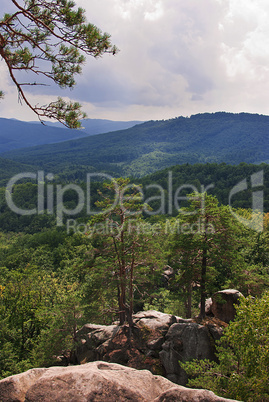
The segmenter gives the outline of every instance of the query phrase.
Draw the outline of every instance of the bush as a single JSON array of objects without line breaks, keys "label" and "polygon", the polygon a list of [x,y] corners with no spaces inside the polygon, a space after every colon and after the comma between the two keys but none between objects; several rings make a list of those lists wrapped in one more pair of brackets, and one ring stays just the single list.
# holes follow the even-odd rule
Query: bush
[{"label": "bush", "polygon": [[232,398],[249,402],[264,402],[269,401],[269,328],[268,324],[269,310],[269,291],[259,299],[255,299],[251,297],[244,299],[242,298],[240,304],[237,308],[237,315],[234,322],[231,322],[225,330],[217,348],[217,355],[220,363],[211,362],[207,360],[187,362],[182,365],[184,369],[190,377],[188,386],[199,388],[203,387],[209,389],[223,397]]}]

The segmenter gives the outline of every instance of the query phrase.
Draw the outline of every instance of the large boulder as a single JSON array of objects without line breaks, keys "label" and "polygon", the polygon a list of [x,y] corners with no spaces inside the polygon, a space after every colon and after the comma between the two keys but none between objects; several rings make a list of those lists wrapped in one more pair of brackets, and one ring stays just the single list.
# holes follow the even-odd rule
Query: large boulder
[{"label": "large boulder", "polygon": [[227,289],[215,293],[212,297],[211,311],[215,317],[227,323],[235,319],[236,312],[235,305],[239,304],[240,297],[244,296],[238,290],[232,289]]},{"label": "large boulder", "polygon": [[184,362],[195,359],[206,359],[215,360],[215,340],[220,338],[221,334],[221,331],[216,330],[213,325],[207,326],[185,320],[181,320],[181,322],[172,325],[169,329],[165,338],[165,341],[162,346],[162,350],[159,354],[162,363],[165,369],[166,377],[170,380],[178,384],[185,385],[187,382],[188,378],[186,373],[180,365],[179,361]]},{"label": "large boulder", "polygon": [[0,398],[1,402],[49,402],[53,401],[64,402],[103,402],[121,402],[125,401],[134,402],[142,402],[151,401],[153,402],[176,401],[197,402],[195,401],[219,402],[232,401],[217,396],[212,392],[204,390],[196,390],[190,389],[180,386],[176,386],[168,380],[160,376],[155,376],[147,370],[137,370],[119,365],[99,361],[77,366],[44,368],[28,370],[27,372],[9,377],[0,381]]}]

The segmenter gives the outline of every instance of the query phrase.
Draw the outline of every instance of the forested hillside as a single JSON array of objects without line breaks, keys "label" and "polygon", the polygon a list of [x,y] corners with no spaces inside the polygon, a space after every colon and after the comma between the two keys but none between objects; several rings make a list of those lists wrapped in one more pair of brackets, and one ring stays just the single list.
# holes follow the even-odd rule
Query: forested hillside
[{"label": "forested hillside", "polygon": [[[75,345],[77,328],[88,322],[108,324],[119,318],[119,283],[126,292],[125,308],[134,311],[153,309],[184,317],[198,315],[202,286],[204,286],[203,299],[220,289],[235,288],[244,294],[259,298],[269,287],[268,265],[269,261],[268,214],[264,216],[264,231],[259,233],[246,227],[232,217],[228,207],[219,204],[215,197],[206,195],[204,212],[199,208],[200,200],[195,198],[186,208],[187,214],[170,217],[155,216],[153,221],[142,217],[139,203],[135,199],[123,201],[126,208],[137,206],[137,215],[129,217],[117,206],[109,212],[88,219],[87,232],[79,231],[68,232],[65,227],[56,228],[53,216],[36,214],[29,222],[20,220],[20,233],[10,231],[19,223],[7,215],[5,222],[15,225],[0,234],[0,317],[1,321],[0,336],[0,377],[23,371],[31,367],[41,367],[58,364],[57,355],[67,359]],[[34,206],[33,189],[31,183],[24,183],[20,195],[25,201],[25,208]],[[206,277],[201,274],[203,266],[201,256],[205,247],[207,251],[206,262]],[[99,196],[99,206],[111,204],[109,198]],[[170,279],[163,274],[168,265],[174,271]],[[238,366],[229,365],[230,372],[234,373]],[[115,230],[121,217],[125,218],[122,225]],[[199,225],[205,218],[207,223],[203,230]],[[237,211],[250,218],[249,211]],[[239,377],[245,379],[244,365]],[[120,183],[127,185],[128,181],[121,179]],[[266,385],[266,374],[261,382]],[[261,396],[266,391],[260,389]],[[262,355],[262,361],[267,358]]]},{"label": "forested hillside", "polygon": [[[269,52],[264,51],[268,38],[268,6],[265,2],[207,1],[102,1],[44,0],[3,0],[3,15],[0,19],[1,115],[27,118],[28,113],[44,124],[0,118],[0,401],[83,400],[100,401],[210,400],[256,402],[269,402],[269,115],[218,111],[145,122],[86,119],[86,112],[92,116],[137,116],[142,119],[154,116],[173,116],[206,110],[248,110],[268,113],[267,97]],[[140,370],[138,386],[130,379],[132,368]],[[78,370],[88,362],[95,367],[95,371]],[[13,102],[16,91],[23,109]],[[67,90],[75,87],[77,81],[73,101]],[[220,398],[203,391],[203,387],[216,393]],[[97,60],[106,55],[111,58],[103,63]],[[67,366],[61,376],[57,366]],[[151,391],[156,388],[163,385],[153,397]],[[145,370],[150,370],[152,375],[144,377]],[[25,375],[15,375],[33,368]],[[113,371],[117,382],[110,379]]]},{"label": "forested hillside", "polygon": [[168,187],[169,175],[171,175],[173,194],[182,186],[187,185],[186,189],[180,192],[186,194],[191,192],[191,185],[196,191],[201,192],[207,188],[207,192],[215,196],[221,205],[228,205],[229,201],[229,194],[234,187],[243,180],[246,179],[248,183],[248,189],[238,192],[233,198],[233,206],[237,208],[251,208],[252,196],[252,191],[256,190],[251,188],[251,175],[257,172],[263,171],[264,181],[263,192],[264,190],[264,210],[269,213],[269,164],[263,164],[257,165],[242,163],[236,166],[223,163],[219,164],[215,163],[197,164],[192,165],[188,164],[178,165],[164,169],[152,174],[136,180],[137,183],[141,183],[144,189],[154,183],[158,184],[167,191]]},{"label": "forested hillside", "polygon": [[0,187],[5,186],[10,179],[15,175],[24,172],[35,172],[38,168],[32,165],[26,164],[25,164],[10,160],[3,158],[0,157]]},{"label": "forested hillside", "polygon": [[71,130],[59,123],[53,123],[49,122],[45,125],[41,125],[40,122],[27,122],[11,119],[0,118],[0,153],[11,150],[46,144],[57,143],[73,139],[77,139],[98,134],[122,129],[126,129],[142,122],[136,121],[116,121],[97,119],[85,119],[82,123],[83,129],[75,130]]},{"label": "forested hillside", "polygon": [[[39,213],[18,215],[7,206],[5,186],[0,188],[0,317],[2,324],[0,330],[0,378],[35,367],[48,366],[59,364],[58,355],[67,362],[71,352],[76,346],[76,330],[86,323],[108,324],[119,318],[125,320],[118,312],[126,310],[131,321],[131,312],[153,309],[183,317],[197,317],[201,312],[200,303],[220,289],[236,288],[245,296],[255,297],[258,305],[263,307],[269,285],[269,223],[268,164],[253,165],[244,163],[238,165],[212,164],[177,165],[138,179],[117,179],[118,184],[124,189],[123,209],[119,203],[112,208],[114,185],[100,181],[91,183],[90,207],[97,215],[89,215],[85,206],[75,214],[67,212],[76,209],[78,203],[77,192],[68,187],[71,183],[87,193],[86,182],[77,180],[72,166],[66,164],[66,170],[48,182],[41,182],[45,210],[40,210],[37,181],[24,180],[14,185],[11,193],[13,204],[27,211],[39,207]],[[253,361],[248,358],[249,344],[260,343],[259,333],[251,341],[242,339],[237,344],[239,352],[245,349],[247,358],[238,374],[238,362],[234,352],[227,348],[218,355],[233,359],[233,364],[219,366],[212,362],[199,362],[198,368],[192,364],[188,368],[191,376],[197,377],[202,372],[206,376],[196,381],[222,395],[247,395],[249,383],[257,385],[255,370],[246,378],[245,367],[253,367]],[[263,173],[264,212],[252,211],[253,191],[251,177]],[[23,165],[1,158],[5,172],[36,171],[33,166]],[[256,402],[266,394],[268,375],[261,370]],[[228,205],[230,192],[236,185],[245,180],[249,188],[239,192],[232,198],[233,216]],[[224,381],[228,374],[234,380],[226,384],[224,390],[211,376],[211,368]],[[59,191],[63,196],[63,226],[56,226],[60,200]],[[259,230],[244,225],[238,220],[238,216],[259,222]],[[261,344],[262,355],[257,356],[256,368],[267,359],[268,351],[265,344]],[[180,203],[180,212],[173,203],[171,210],[169,201],[173,200],[176,193],[185,199]],[[136,198],[134,190],[143,191],[144,197]],[[197,190],[196,196],[186,200],[186,195]],[[172,273],[169,278],[165,273],[167,268]],[[262,320],[261,331],[266,331]],[[230,341],[235,342],[232,331]],[[236,382],[237,374],[241,382]],[[129,215],[128,210],[136,212]],[[243,324],[239,322],[240,332]],[[84,175],[89,172],[85,167]],[[207,194],[202,193],[208,187]]]},{"label": "forested hillside", "polygon": [[[142,124],[129,129],[52,145],[47,145],[1,154],[0,205],[0,317],[2,324],[0,331],[0,378],[31,368],[58,364],[58,355],[67,362],[76,345],[76,330],[87,322],[106,324],[118,319],[132,325],[132,312],[153,309],[183,317],[198,317],[200,323],[205,313],[205,299],[220,289],[236,288],[245,296],[255,297],[255,304],[264,309],[269,282],[269,216],[269,164],[248,162],[268,161],[268,117],[258,115],[217,113]],[[246,368],[254,366],[249,354],[253,343],[260,344],[259,332],[249,341],[249,334],[237,344],[235,337],[245,323],[239,314],[239,323],[231,327],[223,342],[227,339],[232,348],[219,349],[220,364],[203,361],[186,364],[193,386],[198,382],[222,395],[247,400],[249,386],[255,387],[258,402],[267,393],[268,374],[261,368],[258,383],[255,377],[259,364],[263,365],[267,358],[266,340],[253,371],[247,377]],[[6,190],[7,183],[15,174],[33,172],[35,179],[22,178],[10,189]],[[115,186],[106,180],[115,177],[119,187],[117,197],[123,204],[114,205]],[[87,174],[107,172],[109,176],[94,177],[87,188]],[[242,307],[242,314],[252,314],[247,298]],[[246,355],[238,373],[239,359],[235,347]],[[263,210],[253,211],[258,193]],[[12,210],[8,196],[12,199],[13,205],[27,213],[19,214]],[[41,183],[36,182],[38,169],[43,179]],[[222,356],[236,363],[223,364]],[[224,387],[215,379],[214,372],[223,381]],[[264,321],[260,321],[260,331],[265,332]],[[234,380],[224,383],[227,376]],[[172,274],[167,278],[166,269]],[[182,163],[171,166],[174,161]]]},{"label": "forested hillside", "polygon": [[[263,204],[264,212],[269,212],[269,165],[265,164],[257,165],[242,163],[236,166],[223,164],[211,164],[177,165],[138,179],[132,178],[132,182],[140,185],[143,192],[144,201],[149,203],[152,209],[151,216],[157,214],[166,216],[171,215],[175,216],[178,212],[173,202],[172,209],[169,213],[169,197],[174,197],[176,191],[180,189],[180,196],[184,197],[194,191],[201,192],[208,187],[207,193],[215,196],[221,205],[229,205],[229,192],[241,181],[246,179],[248,183],[248,189],[241,191],[234,195],[231,201],[231,206],[235,208],[252,208],[252,194],[251,177],[255,172],[263,172],[264,179],[263,194]],[[4,186],[7,182],[7,177],[3,181],[0,190],[0,230],[17,232],[24,231],[31,233],[55,226],[57,184],[62,188],[70,183],[77,185],[86,195],[87,187],[85,180],[88,170],[84,170],[81,181],[76,179],[76,174],[71,167],[55,177],[54,181],[45,183],[45,188],[48,184],[53,186],[54,208],[54,214],[28,215],[20,216],[10,210],[6,203]],[[38,200],[38,186],[36,180],[25,179],[24,182],[20,181],[13,187],[13,199],[15,204],[26,210],[36,207]],[[11,164],[14,162],[0,158],[0,162],[6,163],[6,175],[13,170],[13,174],[20,173],[19,168],[29,169],[24,171],[34,171],[34,167],[18,164]],[[102,182],[91,182],[91,196],[89,202],[90,207],[94,210],[96,202],[100,199],[98,192],[102,187]],[[65,191],[64,204],[66,208],[73,209],[77,207],[77,194],[70,189]],[[87,223],[90,217],[87,213],[86,206],[74,217],[83,223]],[[46,207],[48,202],[47,197],[47,189],[44,193]],[[186,202],[180,201],[180,207],[185,206]],[[171,191],[169,196],[169,186]]]},{"label": "forested hillside", "polygon": [[125,176],[142,176],[172,165],[188,163],[222,163],[237,164],[241,162],[252,163],[269,162],[268,134],[269,130],[269,116],[255,115],[244,113],[236,114],[220,112],[211,114],[207,113],[194,115],[189,118],[181,117],[169,120],[147,122],[128,129],[56,144],[39,146],[31,148],[3,153],[1,156],[23,163],[33,164],[53,173],[58,173],[64,170],[72,163],[74,170],[89,169],[97,171],[104,171],[112,175]]}]

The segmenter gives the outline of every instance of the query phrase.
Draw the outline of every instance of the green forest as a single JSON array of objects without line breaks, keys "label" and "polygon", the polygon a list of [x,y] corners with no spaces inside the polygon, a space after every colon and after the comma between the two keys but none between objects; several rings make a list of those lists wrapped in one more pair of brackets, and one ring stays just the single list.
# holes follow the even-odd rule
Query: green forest
[{"label": "green forest", "polygon": [[[134,111],[143,115],[192,111],[229,106],[229,110],[266,110],[263,94],[266,74],[261,57],[252,48],[262,49],[263,25],[256,30],[255,21],[265,21],[263,10],[245,6],[248,14],[239,9],[240,29],[224,30],[239,26],[233,10],[225,5],[226,14],[209,4],[198,10],[180,5],[162,7],[162,2],[141,11],[145,2],[132,2],[130,15],[120,3],[115,8],[125,21],[123,26],[109,7],[100,7],[101,2],[83,2],[93,20],[103,21],[95,14],[101,10],[107,22],[113,20],[120,43],[129,45],[121,50],[110,39],[110,35],[87,21],[86,11],[70,0],[26,0],[19,2],[12,0],[0,20],[0,51],[3,75],[0,100],[6,102],[3,114],[19,117],[23,114],[11,101],[12,85],[18,92],[18,100],[43,126],[1,119],[0,160],[0,379],[34,368],[76,364],[72,357],[79,346],[78,331],[87,323],[109,325],[113,323],[121,331],[119,344],[121,352],[123,337],[129,353],[136,329],[140,338],[151,342],[147,325],[137,327],[133,313],[150,310],[171,314],[170,327],[163,326],[154,339],[153,355],[143,349],[145,360],[160,357],[159,341],[163,342],[173,324],[190,324],[207,330],[212,323],[206,313],[207,299],[222,290],[239,294],[233,320],[220,321],[216,336],[208,337],[213,360],[181,360],[176,362],[188,375],[188,387],[209,389],[221,396],[247,402],[269,402],[269,179],[268,116],[258,114],[218,112],[144,122],[112,122],[106,130],[108,121],[100,121],[101,131],[90,124],[78,100],[93,114],[129,117]],[[89,68],[74,101],[58,89],[73,89],[84,64],[90,57],[116,56],[120,50],[123,56],[118,63]],[[161,17],[168,11],[176,25],[163,26]],[[99,389],[87,395],[87,400],[102,395],[109,394]],[[67,383],[78,396],[85,384],[82,380],[77,387]],[[160,358],[158,368],[165,369],[152,374],[169,374]],[[146,68],[145,81],[140,80],[141,61]],[[133,12],[143,15],[143,19],[131,20]],[[177,337],[177,352],[183,350],[182,341]],[[76,131],[60,130],[58,123]],[[51,381],[61,394],[61,384]],[[120,395],[131,395],[124,386]],[[85,119],[85,132],[75,130],[81,127]],[[108,391],[117,389],[107,381]],[[143,24],[148,24],[152,29],[144,31]],[[249,25],[249,9],[254,23]],[[12,386],[7,379],[7,394]],[[45,122],[51,119],[52,125],[45,127]],[[210,24],[207,15],[215,16]]]},{"label": "green forest", "polygon": [[141,177],[175,164],[216,163],[224,163],[236,165],[242,162],[253,164],[268,163],[269,159],[268,147],[265,146],[268,140],[268,116],[243,113],[236,114],[232,113],[219,112],[198,114],[188,117],[179,117],[169,120],[149,121],[124,130],[106,133],[64,142],[19,149],[1,153],[1,157],[25,164],[31,164],[38,168],[54,174],[60,174],[72,165],[74,173],[77,179],[84,180],[85,171],[91,172],[95,171],[108,173],[114,176],[132,176]]},{"label": "green forest", "polygon": [[[173,197],[178,189],[181,189],[180,194],[182,198],[193,191],[201,192],[206,188],[208,193],[216,197],[219,203],[223,205],[229,205],[229,194],[234,186],[246,179],[248,188],[235,194],[231,200],[231,207],[236,208],[252,208],[252,199],[251,176],[262,171],[264,180],[263,195],[264,213],[269,212],[269,164],[254,165],[243,163],[236,165],[209,163],[207,164],[189,164],[177,165],[140,178],[130,177],[131,182],[141,186],[145,202],[149,203],[151,210],[150,214],[153,220],[155,215],[170,215],[175,216],[179,213],[173,202],[172,208],[169,208],[169,186]],[[63,204],[69,209],[75,209],[78,202],[76,192],[70,189],[64,190],[71,183],[79,187],[86,195],[87,189],[86,178],[89,173],[85,168],[81,176],[83,180],[77,177],[77,172],[72,165],[66,165],[64,170],[60,173],[55,175],[52,181],[45,181],[44,200],[45,211],[48,203],[48,186],[53,186],[52,193],[54,208],[53,214],[46,213],[42,214],[21,216],[13,212],[6,203],[5,189],[11,174],[17,174],[21,164],[13,166],[11,161],[3,159],[4,163],[2,181],[0,189],[0,229],[5,231],[34,233],[46,228],[52,228],[56,222],[55,215],[57,202],[56,198],[57,186],[61,186],[64,192]],[[12,190],[14,203],[24,209],[28,210],[36,207],[38,200],[38,187],[37,180],[25,179],[16,182]],[[102,180],[110,178],[104,176],[98,177],[94,176],[91,185],[91,196],[89,202],[92,210],[99,210],[95,205],[99,197],[98,192],[102,187]],[[86,224],[89,219],[85,205],[80,212],[76,214],[76,221]],[[186,201],[182,200],[179,206],[189,205]],[[34,173],[33,166],[31,170],[20,170]],[[64,219],[69,219],[67,214]],[[13,169],[9,170],[12,165]]]},{"label": "green forest", "polygon": [[[237,166],[223,164],[179,165],[139,179],[116,178],[118,203],[114,206],[111,190],[115,191],[115,185],[107,181],[91,183],[92,206],[100,213],[89,216],[84,208],[77,216],[70,216],[78,223],[67,231],[69,215],[64,216],[63,226],[56,226],[56,216],[52,213],[19,216],[8,208],[5,197],[5,187],[1,187],[0,244],[0,313],[1,317],[0,342],[0,374],[1,378],[33,368],[59,364],[57,357],[64,356],[67,360],[76,344],[76,330],[86,323],[109,324],[116,320],[132,324],[132,312],[151,309],[183,317],[199,317],[204,320],[204,300],[218,290],[229,288],[238,289],[247,299],[241,304],[237,320],[230,325],[223,339],[230,347],[219,346],[219,365],[204,361],[190,364],[186,369],[190,372],[190,385],[195,386],[199,383],[221,395],[248,400],[268,400],[268,326],[264,324],[264,317],[268,317],[269,257],[269,241],[268,190],[264,191],[264,213],[251,211],[251,187],[235,197],[232,207],[233,215],[228,204],[228,192],[239,182],[262,170],[266,182],[268,175],[268,165],[249,165],[243,163]],[[37,184],[24,180],[14,185],[12,195],[15,204],[29,211],[37,205]],[[172,185],[173,192],[184,183],[192,184],[185,189],[181,210],[160,211],[160,203],[168,197],[167,182],[169,173],[173,180]],[[71,189],[65,192],[64,203],[66,209],[74,209],[77,204],[76,194]],[[263,230],[246,227],[234,215],[263,224]],[[252,330],[246,326],[246,316],[249,324],[257,317],[257,310],[265,312]],[[153,192],[152,183],[166,189],[163,200]],[[246,399],[246,389],[251,386],[255,388],[256,399]],[[169,280],[165,279],[164,272],[168,265],[174,270],[174,276]],[[243,349],[247,350],[239,370],[237,365]],[[246,337],[234,344],[242,330],[246,331]],[[212,182],[215,186],[207,192],[201,191]],[[247,348],[256,343],[260,343],[259,350]],[[62,182],[57,177],[50,191]],[[146,196],[142,197],[141,189],[145,189]],[[86,183],[77,181],[83,189]],[[61,186],[70,184],[66,179]],[[45,196],[45,206],[50,202]],[[249,296],[255,301],[252,306]],[[227,377],[234,380],[224,382]]]}]

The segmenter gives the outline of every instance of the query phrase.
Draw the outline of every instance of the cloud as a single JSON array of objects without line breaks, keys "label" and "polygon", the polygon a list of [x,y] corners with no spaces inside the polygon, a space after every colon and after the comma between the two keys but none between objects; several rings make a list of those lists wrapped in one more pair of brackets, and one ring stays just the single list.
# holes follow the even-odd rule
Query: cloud
[{"label": "cloud", "polygon": [[[268,98],[269,84],[268,76],[269,56],[269,5],[268,0],[115,0],[76,0],[77,5],[85,8],[88,20],[111,34],[111,40],[121,49],[117,56],[106,55],[97,60],[89,57],[83,69],[83,74],[77,78],[77,87],[72,91],[61,91],[55,86],[39,92],[46,99],[51,95],[63,95],[83,102],[89,117],[120,119],[160,119],[209,111],[224,110],[234,112],[242,111],[269,114]],[[0,105],[0,114],[3,115],[2,103]],[[8,113],[6,106],[3,112]]]},{"label": "cloud", "polygon": [[154,21],[159,19],[163,14],[163,2],[160,0],[131,0],[127,1],[117,0],[115,6],[118,11],[123,18],[129,20],[133,20],[134,13],[149,21]]},{"label": "cloud", "polygon": [[[159,107],[170,108],[172,117],[174,112],[193,99],[203,99],[203,95],[214,87],[214,77],[212,77],[212,68],[218,64],[213,55],[216,50],[216,43],[212,37],[212,29],[216,33],[218,29],[217,18],[210,19],[207,9],[197,1],[189,1],[187,7],[186,2],[169,0],[155,2],[155,9],[152,1],[130,1],[116,0],[114,9],[110,11],[111,21],[117,21],[116,25],[111,26],[110,31],[121,51],[116,58],[115,67],[109,73],[110,78],[114,73],[115,79],[109,80],[117,84],[113,92],[108,91],[104,79],[104,87],[100,86],[98,99],[100,103],[100,94],[105,94],[105,99],[116,94],[117,100],[126,104],[126,93],[130,94],[127,103],[140,105],[143,107],[156,106],[159,113]],[[209,1],[211,12],[218,13],[220,6],[214,1]],[[103,71],[110,61],[103,59]],[[122,85],[118,85],[117,75],[121,77]],[[90,76],[90,66],[85,75]]]},{"label": "cloud", "polygon": [[268,71],[269,49],[269,28],[268,24],[269,12],[269,8],[265,1],[260,0],[254,1],[237,1],[231,0],[229,10],[224,20],[225,25],[222,26],[223,44],[223,52],[222,59],[226,65],[227,77],[235,77],[240,74],[244,74],[245,78],[252,79],[257,79],[261,78],[261,73],[267,75]]}]

